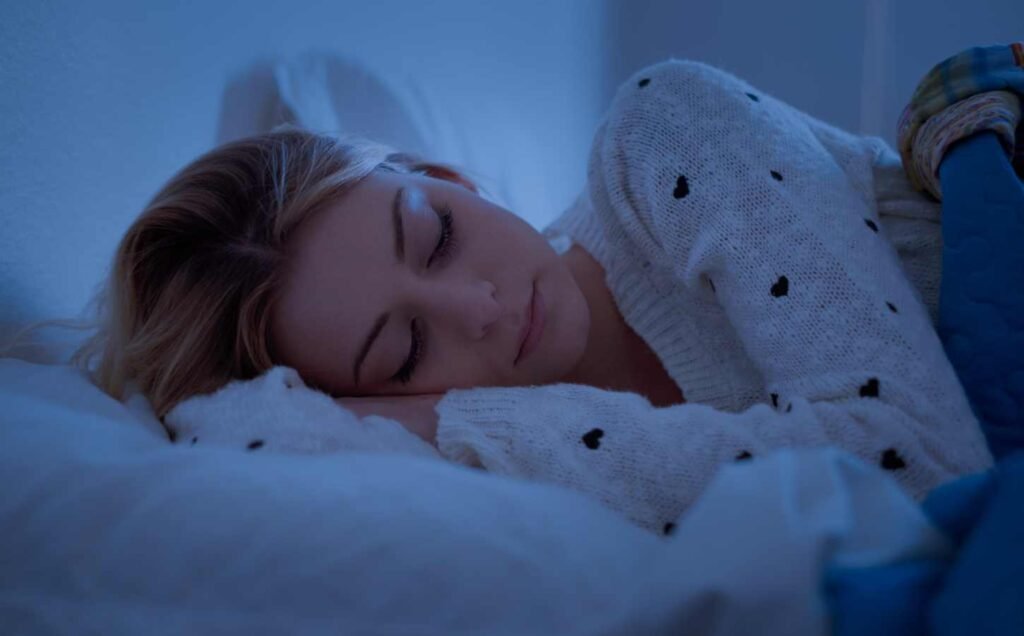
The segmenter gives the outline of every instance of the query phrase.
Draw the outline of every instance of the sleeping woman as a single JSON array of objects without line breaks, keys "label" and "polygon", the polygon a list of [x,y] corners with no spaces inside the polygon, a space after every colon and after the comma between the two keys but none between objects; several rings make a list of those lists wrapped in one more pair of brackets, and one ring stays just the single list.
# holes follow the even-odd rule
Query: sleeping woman
[{"label": "sleeping woman", "polygon": [[640,70],[620,86],[592,141],[585,186],[574,204],[542,232],[486,198],[463,170],[410,156],[366,140],[330,137],[290,128],[222,145],[185,167],[159,192],[120,242],[105,299],[107,324],[77,357],[101,356],[95,377],[102,388],[119,397],[129,381],[137,383],[160,418],[182,401],[283,364],[357,414],[387,415],[435,446],[445,459],[494,472],[558,484],[589,493],[648,529],[667,532],[723,463],[750,460],[784,447],[838,446],[887,471],[917,500],[948,479],[989,468],[993,458],[935,330],[941,267],[941,204],[909,183],[899,155],[879,138],[852,135],[815,119],[722,70],[697,62],[671,59]]}]

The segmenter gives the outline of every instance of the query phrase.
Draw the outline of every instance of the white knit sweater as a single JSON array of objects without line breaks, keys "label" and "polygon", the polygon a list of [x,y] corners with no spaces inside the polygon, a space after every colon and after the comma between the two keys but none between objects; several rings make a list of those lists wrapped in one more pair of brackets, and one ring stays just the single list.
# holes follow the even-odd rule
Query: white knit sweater
[{"label": "white knit sweater", "polygon": [[836,445],[888,471],[917,499],[947,479],[988,468],[992,462],[977,421],[933,327],[937,312],[941,257],[940,205],[911,190],[895,152],[882,139],[851,135],[808,116],[726,72],[697,62],[671,59],[640,70],[620,87],[592,142],[586,187],[576,203],[544,232],[555,245],[566,236],[586,249],[606,269],[608,286],[625,320],[652,348],[689,403],[657,409],[638,394],[573,385],[452,390],[439,403],[438,447],[445,458],[495,472],[563,485],[588,493],[650,530],[665,531],[698,496],[722,463],[757,458],[777,448]]}]

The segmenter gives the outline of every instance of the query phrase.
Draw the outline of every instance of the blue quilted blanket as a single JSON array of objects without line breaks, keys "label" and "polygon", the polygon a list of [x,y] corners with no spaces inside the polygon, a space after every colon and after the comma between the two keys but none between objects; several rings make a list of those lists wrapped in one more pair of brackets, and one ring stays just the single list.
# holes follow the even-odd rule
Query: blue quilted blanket
[{"label": "blue quilted blanket", "polygon": [[948,356],[956,369],[976,415],[980,419],[993,454],[998,459],[1017,449],[1024,449],[1024,187],[1014,172],[996,136],[988,133],[972,137],[955,146],[939,167],[943,191],[943,273],[940,294],[938,332]]}]

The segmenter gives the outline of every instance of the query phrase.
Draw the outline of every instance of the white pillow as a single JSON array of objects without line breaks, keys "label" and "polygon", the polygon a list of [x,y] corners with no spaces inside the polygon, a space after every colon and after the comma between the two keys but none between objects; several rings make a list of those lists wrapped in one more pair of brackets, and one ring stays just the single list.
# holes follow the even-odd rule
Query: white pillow
[{"label": "white pillow", "polygon": [[393,454],[353,453],[302,455],[171,444],[150,411],[130,408],[103,394],[71,367],[40,365],[0,358],[0,633],[215,633],[488,634],[592,633],[625,609],[624,590],[664,542],[582,496],[561,489],[512,480],[432,459]]},{"label": "white pillow", "polygon": [[394,454],[352,453],[302,455],[171,444],[144,403],[124,405],[103,394],[72,369],[0,358],[0,634],[201,634],[675,634],[685,630],[709,634],[825,634],[829,629],[820,576],[831,563],[855,567],[949,556],[951,548],[897,483],[880,470],[836,449],[786,451],[725,467],[666,542],[596,503],[565,490],[510,479],[431,459]]}]

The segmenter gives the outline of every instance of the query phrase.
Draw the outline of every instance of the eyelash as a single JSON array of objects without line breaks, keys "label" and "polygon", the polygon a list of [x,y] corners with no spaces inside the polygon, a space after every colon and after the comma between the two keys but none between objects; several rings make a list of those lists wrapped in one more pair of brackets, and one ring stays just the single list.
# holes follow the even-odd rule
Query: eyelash
[{"label": "eyelash", "polygon": [[424,348],[422,334],[418,323],[415,319],[412,324],[412,345],[410,354],[407,360],[403,366],[396,374],[393,379],[403,384],[408,384],[411,379],[412,374],[422,356]]},{"label": "eyelash", "polygon": [[448,259],[455,246],[454,228],[451,208],[447,205],[443,205],[439,214],[441,222],[441,231],[437,245],[434,252],[427,261],[427,267],[429,267],[436,257],[442,263]]},{"label": "eyelash", "polygon": [[[443,264],[449,259],[456,245],[451,208],[447,205],[443,205],[440,210],[441,230],[438,242],[427,262],[427,268],[436,260]],[[419,362],[423,358],[424,342],[418,321],[414,320],[412,324],[412,343],[410,353],[405,363],[392,379],[403,384],[408,384]]]}]

